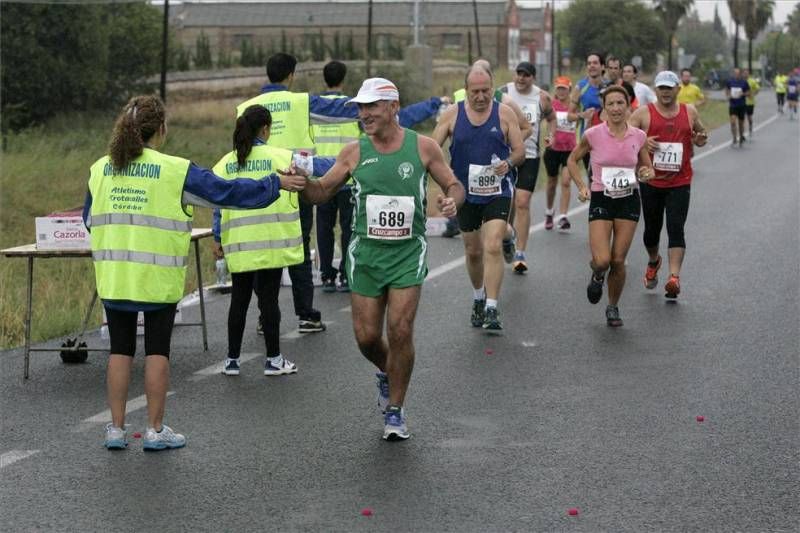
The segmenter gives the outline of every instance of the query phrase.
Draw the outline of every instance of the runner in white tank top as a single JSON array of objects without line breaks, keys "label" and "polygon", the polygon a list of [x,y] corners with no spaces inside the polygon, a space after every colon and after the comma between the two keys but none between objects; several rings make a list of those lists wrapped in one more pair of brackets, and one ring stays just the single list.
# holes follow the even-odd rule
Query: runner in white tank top
[{"label": "runner in white tank top", "polygon": [[528,270],[525,253],[529,236],[531,196],[535,188],[540,164],[540,125],[542,120],[548,120],[548,136],[545,140],[545,146],[549,145],[556,130],[556,117],[553,111],[549,94],[534,84],[536,71],[535,66],[528,62],[521,62],[516,69],[513,81],[502,88],[522,110],[523,114],[532,127],[532,133],[525,141],[525,161],[517,169],[517,181],[515,187],[513,209],[510,217],[516,236],[516,253],[510,254],[514,249],[513,242],[504,240],[503,247],[507,262],[513,262],[512,267],[515,273],[522,274]]}]

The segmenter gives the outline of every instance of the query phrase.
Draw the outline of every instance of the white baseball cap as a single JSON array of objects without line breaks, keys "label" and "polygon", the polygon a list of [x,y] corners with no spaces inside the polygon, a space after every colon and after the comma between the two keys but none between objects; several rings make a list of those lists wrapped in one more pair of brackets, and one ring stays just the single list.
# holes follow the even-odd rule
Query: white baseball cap
[{"label": "white baseball cap", "polygon": [[347,103],[371,103],[382,100],[399,101],[399,91],[394,83],[384,78],[370,78],[365,80],[360,88],[356,97],[350,99]]},{"label": "white baseball cap", "polygon": [[680,84],[680,80],[678,76],[674,72],[670,71],[660,71],[656,76],[653,84],[655,87],[664,86],[671,87],[675,87]]}]

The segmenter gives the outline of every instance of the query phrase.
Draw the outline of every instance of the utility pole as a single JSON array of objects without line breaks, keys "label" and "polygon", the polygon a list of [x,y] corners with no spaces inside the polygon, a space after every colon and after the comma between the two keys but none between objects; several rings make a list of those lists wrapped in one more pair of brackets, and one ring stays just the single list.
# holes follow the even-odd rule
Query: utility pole
[{"label": "utility pole", "polygon": [[166,102],[166,82],[168,62],[168,32],[169,4],[169,0],[164,0],[164,15],[163,24],[162,47],[162,63],[160,85],[160,96],[163,102]]},{"label": "utility pole", "polygon": [[550,4],[550,86],[553,87],[555,76],[556,67],[555,63],[556,59],[555,50],[556,46],[555,37],[555,1],[553,0]]},{"label": "utility pole", "polygon": [[367,43],[366,66],[366,74],[369,79],[371,76],[371,63],[372,41],[372,31],[373,9],[373,0],[369,0],[368,5],[368,14]]},{"label": "utility pole", "polygon": [[474,17],[474,23],[476,35],[478,57],[483,57],[480,38],[479,25],[477,9],[477,0],[472,0],[473,11]]},{"label": "utility pole", "polygon": [[414,14],[413,12],[414,19],[414,39],[413,43],[416,47],[420,44],[419,39],[419,0],[414,0]]}]

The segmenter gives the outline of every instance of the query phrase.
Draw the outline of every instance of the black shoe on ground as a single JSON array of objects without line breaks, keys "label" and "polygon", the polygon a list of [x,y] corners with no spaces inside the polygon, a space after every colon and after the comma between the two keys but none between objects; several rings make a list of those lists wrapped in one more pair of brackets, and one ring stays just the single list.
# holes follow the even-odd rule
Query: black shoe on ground
[{"label": "black shoe on ground", "polygon": [[343,293],[347,293],[351,292],[349,285],[348,279],[345,277],[340,276],[340,279],[339,284],[336,288],[336,291],[339,292]]},{"label": "black shoe on ground", "polygon": [[331,279],[323,278],[322,283],[322,292],[331,293],[336,292],[336,287],[335,280]]},{"label": "black shoe on ground", "polygon": [[590,281],[587,287],[587,297],[590,303],[595,304],[599,302],[602,297],[603,291],[604,276],[597,278],[595,277],[594,273],[590,276]]},{"label": "black shoe on ground", "polygon": [[619,310],[617,306],[613,305],[607,305],[606,311],[607,325],[610,327],[619,327],[623,326],[623,321],[620,317]]},{"label": "black shoe on ground", "polygon": [[493,307],[488,307],[485,311],[485,317],[482,326],[483,329],[490,333],[498,333],[503,330],[500,320],[499,320],[497,308]]},{"label": "black shoe on ground", "polygon": [[485,314],[485,299],[479,300],[473,300],[472,312],[470,320],[473,327],[482,327],[484,322]]}]

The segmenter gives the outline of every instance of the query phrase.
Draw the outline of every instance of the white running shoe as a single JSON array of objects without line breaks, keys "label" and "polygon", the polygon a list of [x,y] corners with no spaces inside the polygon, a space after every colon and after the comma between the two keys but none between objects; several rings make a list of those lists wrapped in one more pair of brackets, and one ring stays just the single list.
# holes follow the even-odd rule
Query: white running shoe
[{"label": "white running shoe", "polygon": [[297,366],[293,363],[285,358],[281,355],[278,356],[273,358],[267,358],[265,365],[264,375],[269,376],[276,376],[297,373]]},{"label": "white running shoe", "polygon": [[146,451],[155,451],[167,449],[180,448],[186,445],[186,439],[184,435],[175,432],[168,426],[162,424],[162,429],[159,433],[153,427],[147,428],[143,441],[143,449]]},{"label": "white running shoe", "polygon": [[105,426],[106,436],[105,434],[104,446],[108,449],[124,449],[128,446],[127,435],[127,431],[123,428],[116,427],[111,422]]}]

